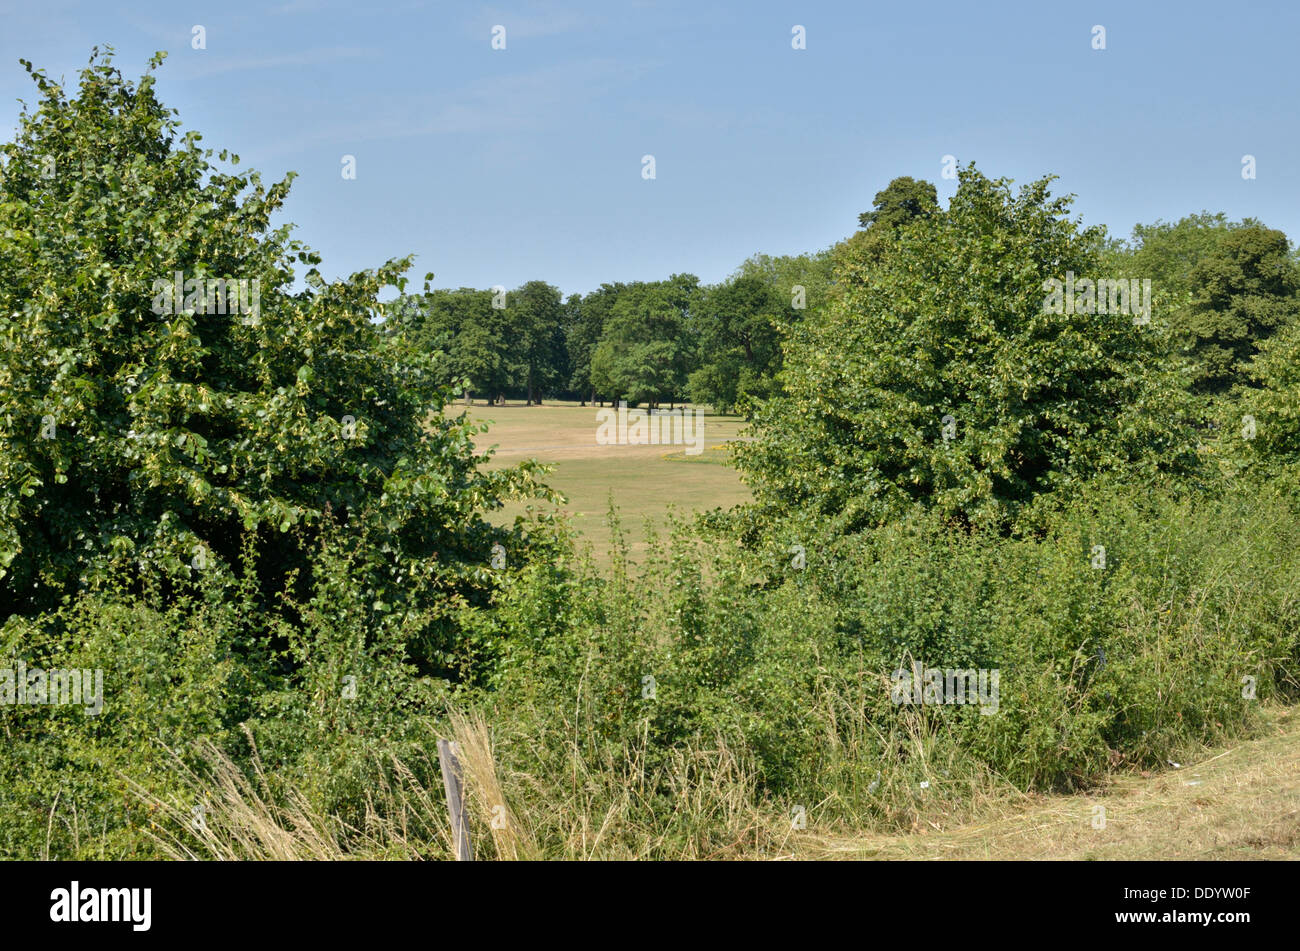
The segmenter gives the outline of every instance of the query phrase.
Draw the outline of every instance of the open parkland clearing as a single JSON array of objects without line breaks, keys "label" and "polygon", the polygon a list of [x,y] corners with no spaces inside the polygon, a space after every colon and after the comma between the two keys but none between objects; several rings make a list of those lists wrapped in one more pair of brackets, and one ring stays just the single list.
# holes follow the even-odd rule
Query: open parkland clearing
[{"label": "open parkland clearing", "polygon": [[[491,427],[475,440],[478,450],[494,449],[488,468],[513,465],[530,458],[555,468],[544,480],[568,500],[556,510],[568,516],[598,561],[608,550],[612,537],[607,517],[612,499],[633,560],[646,546],[646,519],[661,528],[670,509],[682,515],[720,507],[725,509],[750,499],[750,493],[730,463],[729,443],[739,439],[746,424],[742,417],[708,414],[704,420],[704,452],[690,456],[681,445],[600,445],[597,440],[599,406],[581,406],[570,401],[528,406],[518,400],[495,406],[478,399],[469,407],[458,401],[445,409],[451,417],[467,411],[471,419]],[[488,517],[495,524],[508,524],[531,503],[515,502]]]}]

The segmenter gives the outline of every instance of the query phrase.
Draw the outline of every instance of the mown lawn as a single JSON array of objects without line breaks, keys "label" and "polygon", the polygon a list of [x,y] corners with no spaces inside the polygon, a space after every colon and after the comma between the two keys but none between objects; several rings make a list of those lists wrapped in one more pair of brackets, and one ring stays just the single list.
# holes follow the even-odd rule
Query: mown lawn
[{"label": "mown lawn", "polygon": [[[745,423],[740,417],[708,414],[704,421],[704,453],[688,456],[680,445],[599,445],[596,440],[598,407],[556,402],[534,407],[515,403],[497,407],[480,403],[467,407],[457,403],[446,410],[452,416],[466,410],[473,420],[491,424],[489,432],[478,437],[478,448],[496,447],[489,467],[511,465],[529,457],[556,467],[547,481],[568,498],[562,507],[598,559],[608,552],[612,537],[606,518],[611,498],[620,515],[633,557],[645,548],[645,518],[661,526],[671,506],[683,514],[747,502],[751,495],[729,463],[728,441],[736,439]],[[490,517],[497,524],[508,524],[525,506],[517,503]]]},{"label": "mown lawn", "polygon": [[1032,795],[1009,792],[1005,799],[990,801],[982,819],[962,824],[945,824],[940,816],[921,821],[910,835],[812,836],[793,844],[795,857],[823,859],[974,860],[1300,860],[1300,719],[1291,707],[1273,707],[1268,714],[1269,725],[1263,737],[1207,753],[1154,774],[1117,773],[1098,790],[1074,795]]}]

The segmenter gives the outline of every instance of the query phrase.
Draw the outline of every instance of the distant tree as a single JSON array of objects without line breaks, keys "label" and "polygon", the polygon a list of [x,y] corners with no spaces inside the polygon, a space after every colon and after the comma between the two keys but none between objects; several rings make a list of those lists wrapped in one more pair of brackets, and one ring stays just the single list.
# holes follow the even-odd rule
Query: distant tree
[{"label": "distant tree", "polygon": [[693,346],[690,337],[692,306],[698,292],[698,277],[684,273],[659,282],[629,284],[619,295],[606,322],[603,335],[593,354],[591,376],[593,384],[602,392],[634,402],[647,402],[652,405],[684,395],[693,356]]},{"label": "distant tree", "polygon": [[859,225],[863,228],[874,228],[890,231],[916,218],[929,216],[939,211],[936,188],[932,183],[903,176],[892,180],[886,188],[875,195],[872,210],[859,214]]},{"label": "distant tree", "polygon": [[564,334],[564,310],[560,290],[542,281],[534,280],[508,293],[505,311],[507,343],[510,355],[515,364],[517,379],[521,381],[529,404],[541,404],[543,393],[563,384],[567,376]]},{"label": "distant tree", "polygon": [[479,393],[490,399],[512,387],[514,361],[506,331],[506,319],[502,310],[492,308],[493,291],[468,288],[440,289],[411,299],[418,311],[409,332],[426,352],[443,354],[439,363],[441,380],[447,383],[458,381],[468,384],[466,388],[470,394]]},{"label": "distant tree", "polygon": [[771,395],[775,387],[775,374],[780,364],[779,323],[789,301],[780,297],[774,287],[757,277],[740,276],[716,286],[702,289],[696,306],[695,325],[697,330],[700,366],[689,376],[688,391],[693,401],[712,405],[721,412],[729,412],[746,396],[765,398]]},{"label": "distant tree", "polygon": [[598,397],[604,398],[608,392],[597,387],[592,379],[592,360],[615,302],[627,286],[621,283],[604,283],[599,288],[584,296],[572,295],[566,305],[567,313],[565,340],[570,372],[567,388],[583,402],[596,402]]},{"label": "distant tree", "polygon": [[1200,395],[1218,396],[1237,386],[1253,386],[1248,367],[1259,346],[1296,312],[1300,275],[1286,235],[1249,218],[1234,223],[1221,213],[1204,212],[1184,217],[1175,223],[1160,222],[1136,226],[1126,264],[1133,276],[1152,279],[1154,313],[1162,315],[1180,347],[1193,363],[1192,389]]},{"label": "distant tree", "polygon": [[777,316],[783,327],[802,320],[811,312],[819,309],[829,302],[834,285],[833,256],[829,249],[817,253],[781,256],[753,255],[741,264],[731,279],[746,277],[761,280],[770,287],[776,299],[784,303]]},{"label": "distant tree", "polygon": [[1286,234],[1256,224],[1226,232],[1213,250],[1201,259],[1191,271],[1192,299],[1173,329],[1197,367],[1192,388],[1201,394],[1221,394],[1249,382],[1248,366],[1262,344],[1300,311],[1300,275],[1291,256]]},{"label": "distant tree", "polygon": [[912,222],[944,214],[938,204],[936,189],[932,184],[905,176],[893,179],[886,188],[876,194],[872,210],[859,214],[859,223],[862,229],[844,240],[841,244],[855,248],[863,263],[877,259],[900,229]]},{"label": "distant tree", "polygon": [[1167,312],[1186,307],[1189,303],[1194,289],[1192,275],[1194,268],[1218,246],[1223,237],[1233,230],[1258,224],[1253,218],[1233,223],[1222,213],[1203,212],[1186,216],[1173,223],[1158,220],[1152,224],[1139,224],[1134,227],[1128,247],[1130,264],[1136,277],[1152,279],[1155,309]]}]

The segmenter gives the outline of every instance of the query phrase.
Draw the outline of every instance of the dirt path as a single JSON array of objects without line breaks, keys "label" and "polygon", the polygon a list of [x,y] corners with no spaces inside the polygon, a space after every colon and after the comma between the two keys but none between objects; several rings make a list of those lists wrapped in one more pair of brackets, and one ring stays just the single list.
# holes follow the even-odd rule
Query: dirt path
[{"label": "dirt path", "polygon": [[[1084,795],[1027,797],[1000,816],[949,831],[847,839],[821,839],[800,852],[802,858],[890,859],[1123,860],[1164,859],[1214,860],[1239,859],[1300,859],[1300,714],[1282,708],[1273,715],[1273,733],[1147,778],[1119,776],[1104,790]],[[1098,805],[1105,810],[1105,828],[1093,828]]]}]

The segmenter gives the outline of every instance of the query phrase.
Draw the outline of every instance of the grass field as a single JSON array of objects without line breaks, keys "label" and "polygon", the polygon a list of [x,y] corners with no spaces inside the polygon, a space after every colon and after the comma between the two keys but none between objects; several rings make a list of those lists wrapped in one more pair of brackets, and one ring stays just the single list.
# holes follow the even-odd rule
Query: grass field
[{"label": "grass field", "polygon": [[[745,423],[740,417],[709,415],[704,420],[704,452],[689,456],[680,445],[601,445],[597,443],[597,407],[582,407],[574,403],[551,403],[541,406],[477,404],[467,407],[458,403],[446,408],[450,416],[467,410],[472,420],[489,423],[490,429],[476,441],[480,450],[495,447],[496,452],[488,468],[515,464],[530,457],[555,467],[547,481],[568,499],[558,510],[566,513],[598,559],[608,550],[612,538],[606,517],[611,498],[620,515],[633,557],[645,548],[645,519],[661,524],[670,507],[682,514],[732,505],[749,500],[750,494],[730,464],[726,443],[737,438]],[[506,525],[525,509],[520,503],[492,515],[490,521]]]}]

